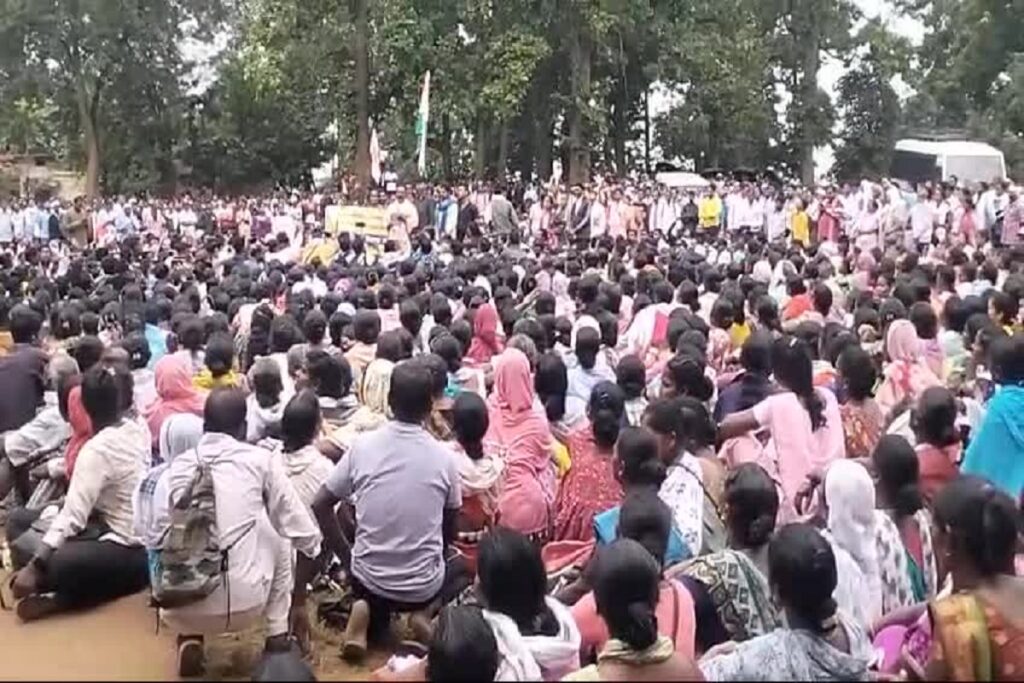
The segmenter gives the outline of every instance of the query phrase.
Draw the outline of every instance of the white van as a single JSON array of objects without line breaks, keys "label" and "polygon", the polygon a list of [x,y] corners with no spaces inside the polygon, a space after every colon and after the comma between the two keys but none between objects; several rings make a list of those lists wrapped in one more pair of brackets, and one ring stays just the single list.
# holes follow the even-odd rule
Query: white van
[{"label": "white van", "polygon": [[968,184],[1003,180],[1007,177],[1003,152],[985,143],[963,140],[938,140],[904,139],[896,142],[892,165],[891,176],[915,184],[927,181],[947,181],[954,178],[959,182]]}]

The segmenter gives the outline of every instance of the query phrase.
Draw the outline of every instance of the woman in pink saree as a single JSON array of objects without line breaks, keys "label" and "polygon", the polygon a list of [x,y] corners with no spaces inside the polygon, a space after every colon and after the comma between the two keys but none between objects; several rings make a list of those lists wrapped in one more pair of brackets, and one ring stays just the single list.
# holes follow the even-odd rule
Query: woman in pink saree
[{"label": "woman in pink saree", "polygon": [[498,524],[515,530],[541,542],[549,538],[552,521],[552,508],[555,499],[556,477],[552,456],[555,443],[544,413],[534,406],[534,390],[529,361],[520,350],[509,348],[494,359],[494,389],[488,401],[489,427],[484,440],[485,450],[500,454],[504,462],[505,471],[498,501]]},{"label": "woman in pink saree", "polygon": [[465,357],[472,365],[479,366],[489,363],[492,357],[502,352],[503,343],[498,334],[499,316],[497,311],[493,304],[487,303],[480,306],[476,311],[473,318],[473,338]]},{"label": "woman in pink saree", "polygon": [[205,403],[205,396],[195,389],[192,380],[192,365],[188,355],[172,354],[161,359],[154,368],[157,398],[142,411],[152,434],[154,447],[156,447],[162,424],[171,415],[181,413],[189,413],[202,417]]},{"label": "woman in pink saree", "polygon": [[929,367],[923,346],[914,326],[909,320],[900,319],[891,324],[886,335],[885,347],[889,362],[883,370],[884,379],[876,395],[876,401],[885,416],[889,418],[893,411],[916,401],[925,390],[931,387],[943,385],[941,381]]}]

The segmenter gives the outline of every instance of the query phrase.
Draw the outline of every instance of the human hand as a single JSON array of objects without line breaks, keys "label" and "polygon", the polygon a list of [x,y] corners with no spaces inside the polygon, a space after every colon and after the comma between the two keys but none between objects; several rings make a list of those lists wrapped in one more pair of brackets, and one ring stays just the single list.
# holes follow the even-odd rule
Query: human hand
[{"label": "human hand", "polygon": [[12,587],[13,596],[19,600],[34,594],[37,592],[40,579],[39,570],[31,563],[22,569],[16,574]]}]

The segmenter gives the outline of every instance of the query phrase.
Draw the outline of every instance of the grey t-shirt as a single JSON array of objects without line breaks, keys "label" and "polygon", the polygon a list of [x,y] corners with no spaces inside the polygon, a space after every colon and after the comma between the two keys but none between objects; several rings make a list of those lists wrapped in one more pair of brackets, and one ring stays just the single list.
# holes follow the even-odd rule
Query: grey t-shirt
[{"label": "grey t-shirt", "polygon": [[461,508],[461,491],[454,453],[420,426],[391,421],[378,429],[355,438],[350,450],[339,462],[324,485],[342,500],[353,500],[355,506],[356,530],[351,566],[352,575],[374,593],[388,599],[409,603],[422,603],[433,599],[442,587],[444,572],[442,525],[444,510]]}]

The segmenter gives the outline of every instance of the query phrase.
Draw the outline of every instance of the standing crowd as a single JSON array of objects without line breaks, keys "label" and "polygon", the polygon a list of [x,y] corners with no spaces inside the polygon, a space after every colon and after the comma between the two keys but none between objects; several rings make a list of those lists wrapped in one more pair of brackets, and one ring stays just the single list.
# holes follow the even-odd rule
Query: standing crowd
[{"label": "standing crowd", "polygon": [[1018,190],[1007,182],[973,188],[889,183],[807,189],[726,180],[687,192],[644,183],[600,181],[584,187],[399,187],[373,200],[385,210],[390,236],[381,245],[348,233],[328,235],[325,216],[342,198],[306,193],[256,199],[0,203],[0,489],[17,615],[27,622],[148,590],[161,623],[176,633],[181,676],[202,674],[205,637],[263,625],[268,654],[310,653],[310,619],[337,616],[348,660],[385,646],[396,653],[374,676],[384,680],[862,680],[897,676],[949,680],[1014,680],[1024,671],[1024,582],[1018,577],[1024,466],[1024,250]]}]

